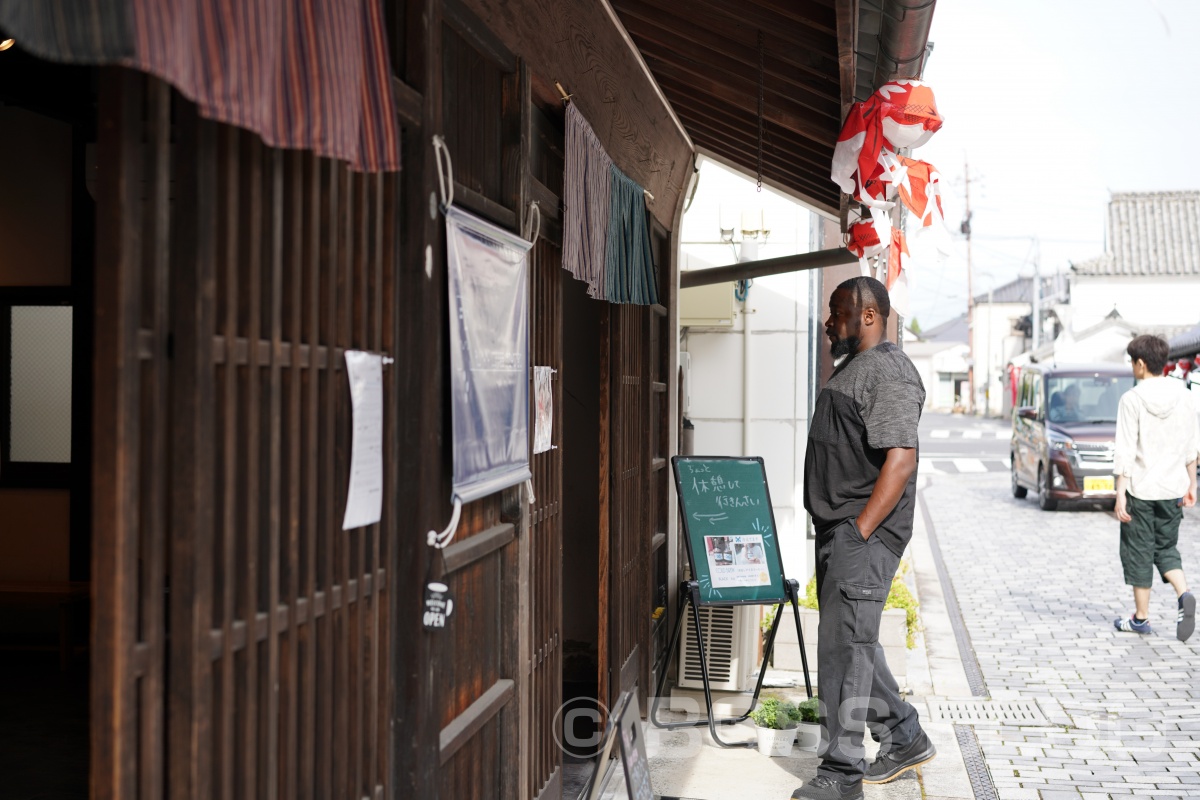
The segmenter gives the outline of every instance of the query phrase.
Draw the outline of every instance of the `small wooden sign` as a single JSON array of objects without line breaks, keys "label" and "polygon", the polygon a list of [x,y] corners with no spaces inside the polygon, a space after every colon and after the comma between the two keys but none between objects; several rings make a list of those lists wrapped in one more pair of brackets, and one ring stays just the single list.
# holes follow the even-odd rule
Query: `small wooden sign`
[{"label": "small wooden sign", "polygon": [[426,630],[439,631],[444,629],[453,610],[454,603],[447,585],[439,582],[429,582],[426,587],[423,618],[423,626]]},{"label": "small wooden sign", "polygon": [[617,722],[618,738],[627,791],[630,800],[655,800],[651,782],[648,759],[641,724],[639,703],[636,695],[630,694]]}]

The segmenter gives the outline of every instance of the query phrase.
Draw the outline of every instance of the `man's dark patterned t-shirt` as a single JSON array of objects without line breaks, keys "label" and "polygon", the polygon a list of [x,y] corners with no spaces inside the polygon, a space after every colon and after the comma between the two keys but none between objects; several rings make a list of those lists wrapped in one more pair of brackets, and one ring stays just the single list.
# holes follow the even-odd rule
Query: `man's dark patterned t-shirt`
[{"label": "man's dark patterned t-shirt", "polygon": [[[918,448],[918,425],[925,396],[924,386],[911,360],[894,344],[885,341],[876,347],[853,356],[839,366],[818,398],[810,427],[805,463],[804,504],[813,519],[819,547],[836,526],[857,516],[865,507],[878,478],[889,448]],[[917,475],[914,471],[899,502],[874,532],[892,552],[900,556],[912,535]]]}]

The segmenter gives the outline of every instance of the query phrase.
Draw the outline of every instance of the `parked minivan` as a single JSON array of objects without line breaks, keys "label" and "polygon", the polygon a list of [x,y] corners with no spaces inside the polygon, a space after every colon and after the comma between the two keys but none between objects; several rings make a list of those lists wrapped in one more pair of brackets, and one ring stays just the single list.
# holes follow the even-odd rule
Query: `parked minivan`
[{"label": "parked minivan", "polygon": [[1117,411],[1121,395],[1135,386],[1130,366],[1112,364],[1090,365],[1032,364],[1021,370],[1013,416],[1011,451],[1012,492],[1015,498],[1024,498],[1030,488],[1036,491],[1039,505],[1043,510],[1054,510],[1061,500],[1115,501],[1113,466]]}]

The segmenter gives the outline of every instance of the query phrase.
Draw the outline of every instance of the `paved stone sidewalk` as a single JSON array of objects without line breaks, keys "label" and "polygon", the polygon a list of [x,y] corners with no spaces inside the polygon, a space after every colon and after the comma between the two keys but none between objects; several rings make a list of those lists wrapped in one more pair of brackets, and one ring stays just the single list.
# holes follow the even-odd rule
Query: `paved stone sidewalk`
[{"label": "paved stone sidewalk", "polygon": [[[922,477],[922,492],[989,695],[997,699],[1037,699],[1052,723],[1046,727],[974,726],[980,746],[1000,800],[1047,800],[1120,797],[1200,797],[1200,634],[1183,644],[1174,637],[1175,601],[1171,588],[1157,583],[1152,596],[1153,636],[1116,633],[1111,620],[1132,611],[1131,591],[1123,584],[1118,557],[1118,524],[1110,514],[1094,510],[1040,511],[1032,500],[1012,499],[1007,474],[988,474]],[[1184,568],[1195,589],[1200,591],[1200,510],[1187,511],[1179,539]]]}]

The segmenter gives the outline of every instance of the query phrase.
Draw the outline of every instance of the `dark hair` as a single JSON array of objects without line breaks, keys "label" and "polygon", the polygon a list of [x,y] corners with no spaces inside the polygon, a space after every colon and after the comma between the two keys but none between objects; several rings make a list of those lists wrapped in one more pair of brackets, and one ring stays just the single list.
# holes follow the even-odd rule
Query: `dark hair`
[{"label": "dark hair", "polygon": [[843,281],[836,289],[852,292],[855,296],[859,309],[874,306],[885,320],[889,317],[891,308],[889,295],[884,284],[876,279],[864,276],[860,276]]},{"label": "dark hair", "polygon": [[1131,340],[1126,350],[1132,361],[1142,360],[1149,372],[1156,374],[1162,372],[1167,362],[1169,349],[1167,341],[1159,336],[1146,334],[1138,336]]}]

